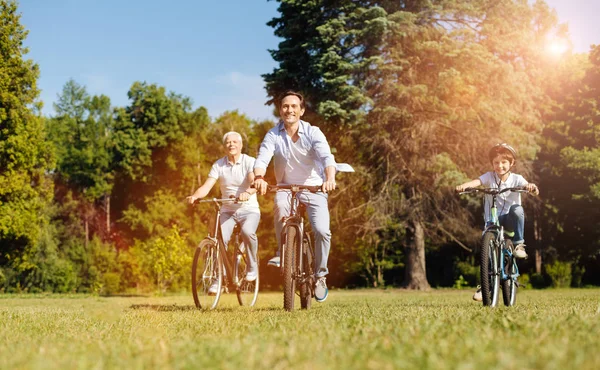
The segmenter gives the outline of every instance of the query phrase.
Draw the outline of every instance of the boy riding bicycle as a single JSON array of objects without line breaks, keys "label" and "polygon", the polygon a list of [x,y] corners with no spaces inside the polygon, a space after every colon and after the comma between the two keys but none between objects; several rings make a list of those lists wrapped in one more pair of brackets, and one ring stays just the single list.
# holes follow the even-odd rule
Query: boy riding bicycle
[{"label": "boy riding bicycle", "polygon": [[[488,172],[475,179],[460,185],[456,186],[456,191],[461,192],[468,188],[483,186],[486,188],[495,188],[499,189],[517,187],[524,187],[530,192],[536,195],[539,194],[539,189],[535,184],[529,183],[520,175],[510,172],[517,158],[516,150],[506,143],[496,145],[489,150],[488,157],[493,167],[493,171]],[[514,255],[517,258],[526,258],[527,254],[525,250],[524,237],[524,213],[521,203],[521,198],[520,193],[509,191],[497,196],[498,216],[498,220],[503,227],[508,230],[514,231],[513,244],[516,245]],[[486,195],[484,199],[484,217],[486,225],[491,221],[490,217],[491,195]],[[482,301],[481,289],[478,289],[472,298],[477,301]]]}]

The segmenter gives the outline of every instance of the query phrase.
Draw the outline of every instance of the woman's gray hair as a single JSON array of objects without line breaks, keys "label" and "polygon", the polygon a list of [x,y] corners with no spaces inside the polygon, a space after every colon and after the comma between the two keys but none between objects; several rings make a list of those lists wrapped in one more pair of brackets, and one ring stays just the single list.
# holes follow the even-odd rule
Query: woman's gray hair
[{"label": "woman's gray hair", "polygon": [[225,133],[223,137],[223,144],[227,143],[226,142],[227,137],[230,135],[236,135],[239,139],[242,144],[243,140],[243,139],[240,133],[234,131],[230,131],[230,132]]}]

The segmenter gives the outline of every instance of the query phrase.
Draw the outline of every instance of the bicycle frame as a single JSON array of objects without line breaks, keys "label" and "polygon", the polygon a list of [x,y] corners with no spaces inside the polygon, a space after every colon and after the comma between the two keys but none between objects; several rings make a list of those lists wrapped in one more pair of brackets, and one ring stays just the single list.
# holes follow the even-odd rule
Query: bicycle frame
[{"label": "bicycle frame", "polygon": [[[292,186],[290,190],[291,202],[289,216],[283,218],[282,229],[282,233],[289,226],[295,227],[298,231],[298,237],[302,238],[304,234],[304,220],[299,211],[300,205],[297,195],[301,190],[297,187]],[[280,256],[281,259],[280,274],[283,275],[285,263],[286,263],[284,256],[285,256],[286,241],[287,235],[282,235],[281,242],[281,251]],[[302,255],[304,246],[301,240],[300,245],[300,255]],[[303,260],[300,258],[300,271],[303,271]]]},{"label": "bicycle frame", "polygon": [[[221,211],[221,204],[218,202],[223,201],[223,199],[214,199],[210,200],[215,204],[216,210],[214,229],[209,232],[208,238],[218,245],[218,253],[224,257],[222,259],[225,270],[224,276],[227,282],[234,274],[233,260],[231,260],[223,241],[220,225]],[[237,237],[238,230],[236,225],[232,234],[232,240]],[[243,252],[238,249],[233,252],[233,259],[239,253]],[[236,286],[240,284],[240,281],[232,281]],[[229,284],[225,284],[226,287]]]},{"label": "bicycle frame", "polygon": [[[520,275],[517,264],[515,263],[512,251],[507,248],[506,241],[504,235],[510,236],[514,235],[514,232],[505,231],[503,226],[499,224],[499,219],[497,213],[496,198],[497,194],[492,194],[492,205],[490,209],[491,217],[491,223],[487,225],[482,234],[483,235],[488,232],[493,232],[496,236],[496,241],[495,246],[501,246],[500,250],[496,252],[500,262],[500,275],[502,280],[512,279],[516,281]],[[515,265],[515,273],[508,275],[505,271],[505,257]]]}]

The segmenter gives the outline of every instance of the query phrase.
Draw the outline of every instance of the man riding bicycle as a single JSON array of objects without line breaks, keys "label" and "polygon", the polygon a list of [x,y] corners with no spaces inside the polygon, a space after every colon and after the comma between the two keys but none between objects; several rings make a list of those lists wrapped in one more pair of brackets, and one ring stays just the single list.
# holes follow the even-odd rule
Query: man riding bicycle
[{"label": "man riding bicycle", "polygon": [[[213,165],[204,184],[197,189],[192,196],[187,198],[190,204],[206,196],[218,180],[220,184],[221,193],[223,198],[235,197],[245,202],[224,204],[221,209],[220,226],[223,241],[226,247],[237,223],[240,227],[243,241],[246,247],[250,246],[249,261],[249,268],[245,278],[248,281],[255,281],[258,276],[257,252],[258,244],[256,232],[260,219],[260,211],[256,194],[257,190],[250,187],[254,179],[253,169],[255,158],[241,153],[243,147],[241,134],[232,131],[225,134],[223,140],[226,156],[216,161]],[[215,294],[218,290],[218,282],[214,282],[209,289],[209,293]]]},{"label": "man riding bicycle", "polygon": [[[298,195],[298,200],[306,206],[308,218],[315,236],[315,299],[319,302],[325,301],[328,295],[328,291],[325,277],[328,273],[327,264],[331,238],[328,204],[328,192],[335,189],[336,164],[328,143],[320,129],[300,119],[305,111],[305,103],[302,95],[292,90],[282,94],[279,104],[280,122],[266,134],[261,144],[254,168],[254,185],[261,194],[266,194],[268,183],[263,179],[269,163],[275,155],[275,171],[277,184],[319,186],[323,192],[315,193],[304,191]],[[275,197],[275,206],[274,219],[278,249],[281,245],[280,235],[282,227],[282,218],[288,216],[290,211],[289,192],[278,192]],[[280,267],[280,249],[276,256],[269,261],[268,265]]]}]

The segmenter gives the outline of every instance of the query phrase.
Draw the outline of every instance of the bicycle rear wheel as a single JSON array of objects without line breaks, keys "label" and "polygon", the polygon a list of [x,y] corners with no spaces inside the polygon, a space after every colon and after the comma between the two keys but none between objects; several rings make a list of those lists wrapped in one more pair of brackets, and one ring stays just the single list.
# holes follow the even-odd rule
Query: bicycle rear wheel
[{"label": "bicycle rear wheel", "polygon": [[[517,287],[516,278],[513,278],[510,276],[516,274],[518,270],[514,256],[510,256],[506,255],[504,261],[504,271],[508,278],[502,281],[503,302],[505,306],[513,306],[516,302]],[[515,251],[514,250],[512,241],[508,240],[505,242],[507,243],[506,247],[511,253]]]},{"label": "bicycle rear wheel", "polygon": [[493,307],[497,306],[499,286],[499,279],[497,257],[496,238],[495,234],[491,232],[486,232],[482,238],[481,245],[481,256],[480,271],[483,305]]},{"label": "bicycle rear wheel", "polygon": [[218,247],[216,243],[209,239],[204,239],[198,246],[195,252],[192,267],[192,291],[195,304],[198,309],[214,309],[218,304],[222,291],[222,262]]},{"label": "bicycle rear wheel", "polygon": [[283,264],[283,277],[284,299],[284,309],[291,312],[294,308],[295,292],[295,271],[296,262],[295,261],[295,253],[298,248],[298,230],[292,226],[288,226],[285,230],[285,248]]},{"label": "bicycle rear wheel", "polygon": [[250,248],[243,248],[243,243],[241,248],[236,246],[237,253],[235,254],[234,280],[237,286],[236,290],[238,301],[241,306],[252,306],[256,303],[259,287],[259,276],[257,276],[256,280],[250,282],[245,279],[247,271],[249,267],[248,257],[247,253],[251,253]]},{"label": "bicycle rear wheel", "polygon": [[314,258],[311,240],[308,233],[304,233],[303,238],[303,251],[302,255],[303,261],[303,271],[299,271],[302,273],[302,281],[299,286],[300,300],[302,309],[310,309],[312,301],[313,290],[312,287],[314,283]]}]

